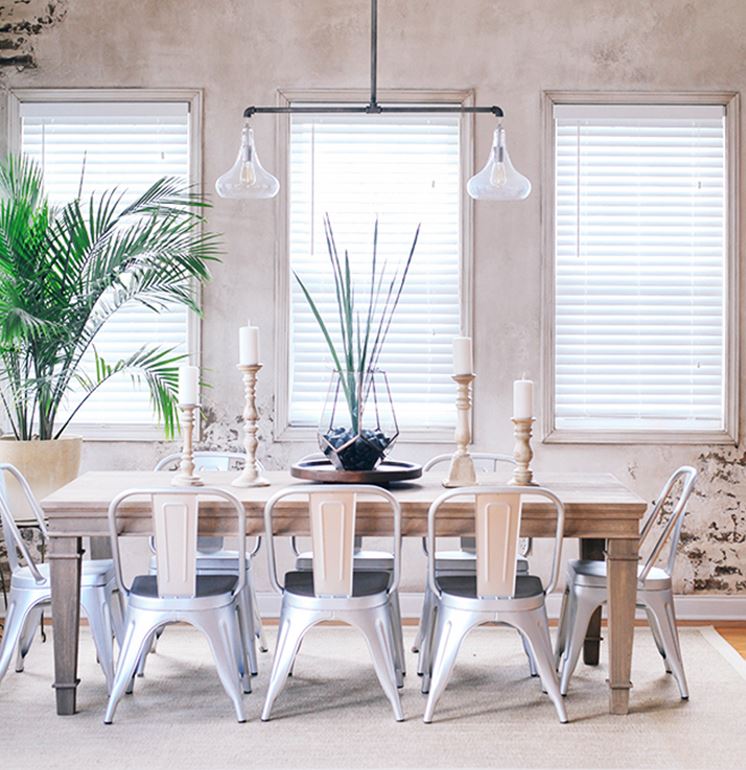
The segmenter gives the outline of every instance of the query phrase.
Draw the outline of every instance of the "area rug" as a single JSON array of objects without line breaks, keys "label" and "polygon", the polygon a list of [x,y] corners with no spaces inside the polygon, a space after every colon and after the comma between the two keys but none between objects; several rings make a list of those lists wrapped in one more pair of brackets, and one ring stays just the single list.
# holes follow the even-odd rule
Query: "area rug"
[{"label": "area rug", "polygon": [[[272,656],[262,655],[253,693],[244,697],[249,722],[235,723],[231,705],[220,686],[204,639],[192,630],[174,626],[167,631],[133,695],[123,699],[112,727],[101,723],[107,698],[87,630],[81,633],[81,684],[79,690],[79,715],[62,718],[55,716],[52,687],[52,644],[36,641],[23,674],[9,673],[0,685],[1,767],[158,769],[309,768],[738,768],[746,767],[746,664],[713,629],[686,628],[680,633],[691,693],[690,702],[680,702],[673,677],[666,675],[648,630],[639,629],[636,636],[630,715],[621,718],[607,715],[606,667],[579,667],[566,702],[571,723],[560,725],[549,699],[541,693],[538,680],[528,678],[525,659],[517,635],[505,629],[485,628],[473,632],[464,645],[452,679],[429,726],[421,722],[424,704],[412,654],[402,698],[406,722],[396,723],[374,675],[363,640],[351,628],[319,626],[307,636],[293,676],[276,702],[271,722],[258,721]],[[408,629],[408,647],[414,630]]]}]

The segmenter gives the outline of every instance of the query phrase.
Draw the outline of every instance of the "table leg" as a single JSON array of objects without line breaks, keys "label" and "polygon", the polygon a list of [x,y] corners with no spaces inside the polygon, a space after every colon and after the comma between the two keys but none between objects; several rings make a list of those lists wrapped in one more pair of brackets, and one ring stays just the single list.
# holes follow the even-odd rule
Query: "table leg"
[{"label": "table leg", "polygon": [[90,544],[89,555],[90,559],[100,560],[111,559],[112,557],[111,541],[109,536],[92,536],[90,539]]},{"label": "table leg", "polygon": [[[601,636],[602,608],[599,607],[593,615],[589,624],[584,643],[583,652],[583,660],[586,665],[595,666],[599,665]],[[606,541],[602,539],[581,538],[580,543],[580,558],[584,560],[595,560],[604,561]]]},{"label": "table leg", "polygon": [[635,539],[609,539],[607,550],[609,641],[609,661],[610,713],[623,715],[628,713],[632,653],[634,632],[634,622],[637,588],[637,574],[639,541]]},{"label": "table leg", "polygon": [[80,607],[81,564],[82,548],[81,538],[65,538],[52,536],[50,540],[49,558],[51,575],[52,607],[55,672],[54,688],[56,695],[57,714],[62,715],[73,715],[76,710],[77,675]]}]

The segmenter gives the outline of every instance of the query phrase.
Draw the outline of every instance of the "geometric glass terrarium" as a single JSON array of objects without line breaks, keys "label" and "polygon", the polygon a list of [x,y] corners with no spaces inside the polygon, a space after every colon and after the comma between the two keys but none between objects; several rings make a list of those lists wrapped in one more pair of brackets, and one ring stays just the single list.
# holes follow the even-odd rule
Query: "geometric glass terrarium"
[{"label": "geometric glass terrarium", "polygon": [[399,433],[386,373],[379,370],[333,372],[330,382],[318,432],[319,448],[337,470],[363,471],[373,470],[389,452]]}]

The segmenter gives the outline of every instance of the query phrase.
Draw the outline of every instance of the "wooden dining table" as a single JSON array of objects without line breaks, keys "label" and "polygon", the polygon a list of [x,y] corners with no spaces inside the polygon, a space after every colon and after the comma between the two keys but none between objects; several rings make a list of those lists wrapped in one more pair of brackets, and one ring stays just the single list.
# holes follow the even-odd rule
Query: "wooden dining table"
[{"label": "wooden dining table", "polygon": [[[580,539],[582,556],[608,559],[609,709],[611,714],[626,714],[628,710],[636,596],[640,522],[647,504],[613,475],[602,473],[547,473],[540,478],[542,485],[556,494],[565,506],[564,537]],[[108,535],[108,507],[113,498],[126,489],[154,489],[169,486],[170,475],[165,472],[131,471],[91,471],[46,497],[41,503],[48,519],[54,631],[55,692],[58,715],[71,715],[76,712],[81,564],[84,536],[96,538]],[[390,487],[402,506],[402,536],[421,537],[426,534],[428,507],[443,491],[441,474],[429,473],[418,480]],[[284,486],[301,483],[286,471],[266,472],[271,487],[241,488],[229,486],[236,472],[203,472],[204,484],[229,489],[242,501],[247,515],[247,536],[264,533],[263,507],[269,497]],[[524,497],[520,535],[535,538],[555,537],[555,510],[545,499]],[[222,501],[205,497],[200,504],[200,534],[230,536],[236,533],[235,513]],[[391,535],[391,518],[380,499],[362,497],[358,502],[356,528],[358,535]],[[474,535],[474,514],[467,500],[462,498],[440,508],[437,535]],[[132,499],[119,509],[118,522],[119,534],[147,536],[153,532],[148,496]],[[308,513],[301,497],[282,501],[273,518],[275,535],[304,535],[309,533]],[[586,640],[585,662],[597,664],[601,615],[595,617]],[[480,484],[503,483],[503,478],[480,473]]]}]

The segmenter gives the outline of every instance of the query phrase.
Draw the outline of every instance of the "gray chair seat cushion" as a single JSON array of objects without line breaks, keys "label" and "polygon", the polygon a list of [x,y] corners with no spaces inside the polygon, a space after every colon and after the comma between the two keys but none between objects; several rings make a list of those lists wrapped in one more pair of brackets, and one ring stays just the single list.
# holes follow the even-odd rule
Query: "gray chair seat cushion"
[{"label": "gray chair seat cushion", "polygon": [[[476,575],[444,575],[436,577],[436,584],[443,593],[465,598],[477,598],[477,584]],[[520,599],[540,595],[543,591],[542,581],[538,576],[522,575],[516,575],[516,589],[513,598]]]},{"label": "gray chair seat cushion", "polygon": [[[198,575],[196,581],[196,598],[222,595],[233,591],[237,582],[237,576],[223,574],[219,575]],[[158,596],[156,575],[141,575],[134,578],[131,589],[131,593],[138,596],[154,598]]]},{"label": "gray chair seat cushion", "polygon": [[[353,584],[352,597],[360,597],[374,595],[387,590],[391,576],[388,572],[371,570],[354,570],[353,575]],[[285,574],[285,590],[293,594],[310,597],[314,596],[313,577],[313,571],[292,571]]]}]

